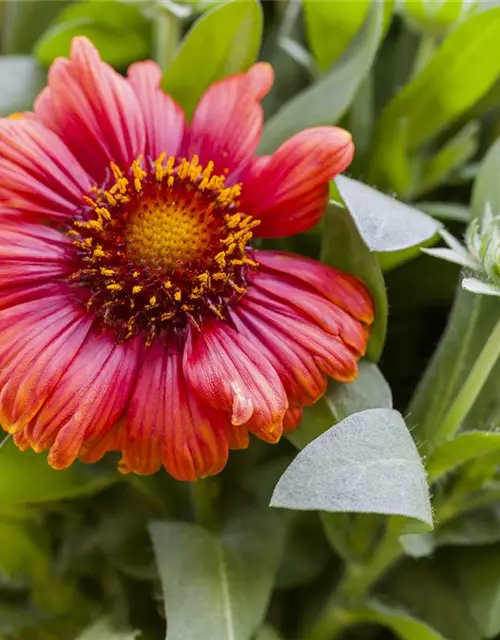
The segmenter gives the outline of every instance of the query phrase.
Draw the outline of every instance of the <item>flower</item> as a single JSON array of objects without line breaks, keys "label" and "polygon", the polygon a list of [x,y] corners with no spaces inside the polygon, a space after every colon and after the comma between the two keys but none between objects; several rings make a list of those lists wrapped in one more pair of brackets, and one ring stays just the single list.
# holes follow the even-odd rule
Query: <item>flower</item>
[{"label": "flower", "polygon": [[49,450],[48,462],[59,470],[77,459],[94,463],[109,451],[121,451],[120,470],[149,474],[163,466],[176,479],[191,480],[219,472],[226,463],[229,449],[246,448],[250,432],[272,444],[300,422],[302,406],[315,402],[325,390],[325,376],[348,382],[356,376],[358,358],[364,353],[373,315],[372,301],[363,284],[354,277],[300,256],[252,249],[251,237],[278,237],[305,231],[319,220],[328,196],[328,180],[348,166],[354,153],[350,134],[336,127],[321,127],[297,133],[270,156],[254,156],[263,127],[260,101],[273,84],[272,67],[263,63],[213,84],[203,95],[189,126],[181,108],[160,89],[161,69],[151,61],[132,64],[125,79],[104,63],[88,39],[74,39],[70,59],[57,59],[49,71],[48,84],[36,100],[33,113],[0,121],[0,210],[0,422],[21,449]]},{"label": "flower", "polygon": [[465,238],[466,246],[470,256],[477,266],[476,270],[483,276],[485,281],[495,287],[500,287],[500,215],[493,215],[491,208],[488,204],[481,221],[475,218],[470,224],[466,232]]}]

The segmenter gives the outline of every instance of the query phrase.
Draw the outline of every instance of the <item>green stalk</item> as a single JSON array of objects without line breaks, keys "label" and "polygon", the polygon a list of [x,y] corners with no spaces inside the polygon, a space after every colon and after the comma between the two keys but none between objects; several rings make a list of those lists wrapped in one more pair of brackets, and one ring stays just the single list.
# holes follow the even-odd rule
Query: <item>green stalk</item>
[{"label": "green stalk", "polygon": [[434,445],[440,444],[453,437],[472,407],[500,356],[500,318],[499,318],[462,387],[444,417],[437,430],[434,439]]},{"label": "green stalk", "polygon": [[199,479],[191,484],[191,501],[194,517],[197,523],[206,528],[213,531],[217,528],[217,519],[214,505],[216,485],[209,479]]}]

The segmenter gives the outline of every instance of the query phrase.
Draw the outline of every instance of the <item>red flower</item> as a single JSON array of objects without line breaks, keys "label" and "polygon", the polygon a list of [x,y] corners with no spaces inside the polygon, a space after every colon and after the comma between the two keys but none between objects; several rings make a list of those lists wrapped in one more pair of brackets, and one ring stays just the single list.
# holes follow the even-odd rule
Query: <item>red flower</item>
[{"label": "red flower", "polygon": [[328,181],[350,164],[354,149],[349,133],[336,127],[312,128],[291,138],[271,156],[254,156],[262,130],[261,100],[271,87],[273,77],[270,65],[258,63],[248,71],[217,82],[203,95],[189,126],[180,107],[159,88],[161,69],[153,62],[135,63],[124,79],[103,62],[88,39],[74,39],[70,60],[57,59],[50,70],[48,84],[36,101],[33,114],[0,121],[0,310],[0,422],[21,449],[49,450],[49,464],[60,470],[78,458],[91,463],[113,449],[122,452],[121,470],[152,474],[163,465],[173,477],[186,480],[217,473],[224,467],[230,448],[246,448],[250,432],[271,443],[300,422],[302,406],[315,402],[324,391],[326,374],[340,381],[353,380],[358,360],[365,350],[373,309],[369,295],[358,279],[303,257],[252,249],[251,237],[279,237],[304,231],[319,221],[328,195]]}]

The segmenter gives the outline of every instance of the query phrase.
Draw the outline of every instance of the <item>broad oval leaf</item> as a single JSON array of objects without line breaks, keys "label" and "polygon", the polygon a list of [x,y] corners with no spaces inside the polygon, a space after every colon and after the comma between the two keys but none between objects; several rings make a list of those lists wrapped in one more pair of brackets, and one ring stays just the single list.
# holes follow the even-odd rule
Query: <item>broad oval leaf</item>
[{"label": "broad oval leaf", "polygon": [[99,50],[101,57],[111,65],[123,68],[134,61],[150,57],[150,47],[149,42],[150,32],[149,23],[137,6],[132,3],[110,0],[103,3],[99,0],[88,0],[70,5],[58,16],[56,21],[42,36],[35,45],[34,51],[37,58],[43,65],[49,66],[57,56],[69,56],[72,38],[79,36],[87,36]]},{"label": "broad oval leaf", "polygon": [[138,631],[128,631],[116,629],[109,620],[101,620],[84,630],[75,640],[133,640],[140,637],[141,633]]},{"label": "broad oval leaf", "polygon": [[386,336],[388,308],[387,295],[384,280],[380,266],[375,255],[367,246],[351,214],[345,209],[335,203],[330,202],[325,213],[321,250],[321,260],[326,263],[362,279],[369,289],[375,305],[375,317],[367,350],[367,354],[372,360],[377,361],[381,355]]},{"label": "broad oval leaf", "polygon": [[471,460],[486,454],[500,449],[500,433],[496,432],[487,432],[471,431],[460,434],[454,439],[444,443],[436,449],[428,459],[426,465],[428,473],[431,479],[435,480],[444,474]]},{"label": "broad oval leaf", "polygon": [[349,383],[337,383],[330,380],[325,394],[313,405],[305,407],[302,421],[299,428],[290,433],[287,437],[297,448],[301,449],[332,426],[352,414],[369,409],[380,408],[392,408],[392,394],[388,384],[377,365],[367,360],[362,360],[359,364],[358,375],[355,380]]},{"label": "broad oval leaf", "polygon": [[420,245],[432,238],[440,230],[441,224],[430,216],[356,180],[340,175],[335,179],[335,183],[365,242],[372,251],[383,252],[395,252]]},{"label": "broad oval leaf", "polygon": [[[356,2],[319,2],[315,0],[304,0],[303,7],[306,30],[310,47],[320,69],[325,72],[344,51],[360,28],[365,20],[370,4],[370,0],[360,0]],[[335,33],[334,39],[331,34]]]},{"label": "broad oval leaf", "polygon": [[182,42],[174,59],[163,76],[162,86],[185,110],[188,116],[192,115],[196,105],[204,91],[216,81],[226,76],[248,69],[255,60],[260,47],[263,22],[262,9],[258,0],[232,0],[216,6],[199,18]]},{"label": "broad oval leaf", "polygon": [[308,127],[337,123],[349,107],[360,85],[371,67],[377,50],[383,26],[384,2],[373,2],[366,22],[345,53],[321,79],[284,105],[266,124],[259,153],[268,153],[275,150],[280,144],[294,134]]},{"label": "broad oval leaf", "polygon": [[302,510],[320,510],[334,512],[380,513],[386,515],[402,515],[419,521],[428,527],[432,528],[432,515],[425,472],[416,447],[402,417],[397,411],[389,409],[371,409],[350,416],[318,437],[300,452],[279,480],[272,497],[271,506]]},{"label": "broad oval leaf", "polygon": [[168,619],[167,640],[249,640],[262,623],[281,556],[284,537],[283,522],[268,510],[234,519],[221,533],[213,533],[197,525],[180,522],[152,522],[150,530],[164,593],[166,613]]},{"label": "broad oval leaf", "polygon": [[39,91],[43,88],[44,78],[44,73],[33,57],[29,56],[0,56],[0,116],[7,116],[15,112],[29,109]]}]

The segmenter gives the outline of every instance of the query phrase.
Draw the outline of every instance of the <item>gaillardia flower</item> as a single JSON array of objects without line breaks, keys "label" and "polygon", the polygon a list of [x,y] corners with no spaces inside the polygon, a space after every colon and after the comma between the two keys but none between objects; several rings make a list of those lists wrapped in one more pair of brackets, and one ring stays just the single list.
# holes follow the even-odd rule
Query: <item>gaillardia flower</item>
[{"label": "gaillardia flower", "polygon": [[360,280],[301,256],[253,249],[252,238],[280,237],[304,231],[318,222],[328,197],[328,181],[348,166],[354,153],[350,134],[336,127],[321,127],[297,133],[271,156],[255,156],[264,121],[260,101],[273,84],[272,67],[263,63],[213,84],[202,97],[189,125],[181,108],[160,89],[160,68],[151,61],[132,64],[125,79],[104,63],[89,41],[80,37],[73,42],[70,60],[57,59],[49,71],[48,85],[36,100],[33,113],[0,121],[0,422],[21,449],[49,450],[49,464],[60,470],[78,459],[95,462],[109,451],[121,451],[120,470],[153,474],[163,465],[174,478],[189,480],[219,472],[226,463],[229,449],[246,448],[250,432],[272,444],[300,422],[302,406],[314,403],[325,390],[325,375],[344,382],[355,378],[358,358],[364,353],[373,313],[372,301]]}]

